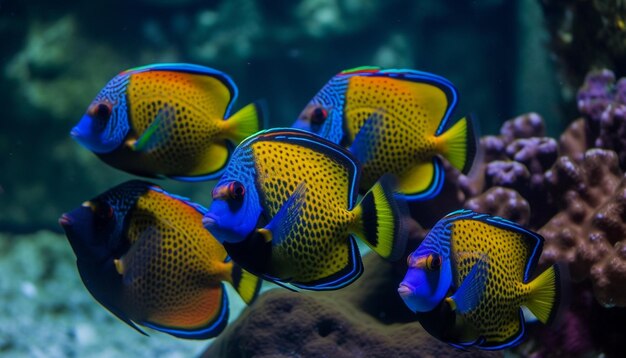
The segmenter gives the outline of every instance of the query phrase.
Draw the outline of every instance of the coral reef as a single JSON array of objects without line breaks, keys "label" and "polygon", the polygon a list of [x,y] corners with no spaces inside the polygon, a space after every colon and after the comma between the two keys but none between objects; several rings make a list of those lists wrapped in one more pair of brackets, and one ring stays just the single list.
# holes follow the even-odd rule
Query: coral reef
[{"label": "coral reef", "polygon": [[621,79],[615,84],[615,75],[610,70],[591,71],[586,77],[585,82],[578,92],[577,103],[579,110],[586,118],[586,141],[590,147],[595,147],[614,150],[619,156],[620,167],[626,168],[626,78]]},{"label": "coral reef", "polygon": [[[264,356],[287,357],[295,356],[304,357],[448,357],[457,356],[460,351],[430,336],[413,318],[414,314],[407,309],[395,291],[403,275],[373,253],[364,257],[365,272],[357,282],[342,290],[322,293],[308,292],[295,293],[283,290],[272,290],[263,295],[250,309],[246,311],[219,336],[204,354],[203,357],[251,357]],[[463,353],[468,357],[496,357],[502,354],[475,351]]]}]

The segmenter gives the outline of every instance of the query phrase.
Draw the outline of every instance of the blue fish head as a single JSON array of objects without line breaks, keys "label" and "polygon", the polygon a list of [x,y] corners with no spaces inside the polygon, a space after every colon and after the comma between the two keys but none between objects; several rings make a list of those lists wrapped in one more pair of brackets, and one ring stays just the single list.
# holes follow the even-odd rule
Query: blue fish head
[{"label": "blue fish head", "polygon": [[64,230],[78,261],[89,262],[95,264],[106,262],[113,255],[121,255],[127,247],[128,243],[125,239],[124,230],[125,221],[130,211],[135,205],[138,198],[152,188],[153,184],[138,180],[131,180],[110,189],[69,212],[62,215],[58,222]]},{"label": "blue fish head", "polygon": [[428,312],[432,310],[444,299],[452,284],[452,272],[450,259],[430,250],[425,250],[420,247],[407,258],[409,268],[405,276],[398,289],[398,292],[408,308],[415,312]]},{"label": "blue fish head", "polygon": [[101,154],[110,153],[121,145],[128,134],[130,127],[128,115],[126,96],[126,90],[129,79],[129,74],[122,73],[109,82],[101,91],[92,102],[79,122],[70,132],[71,136],[83,146],[95,153]]},{"label": "blue fish head", "polygon": [[336,76],[327,83],[306,106],[292,126],[293,128],[305,130],[316,134],[336,144],[340,144],[344,138],[344,129],[343,116],[345,97],[345,92],[347,83],[344,78]]},{"label": "blue fish head", "polygon": [[112,207],[103,201],[96,200],[92,200],[84,203],[79,207],[61,216],[59,223],[64,230],[78,261],[89,262],[95,265],[104,263],[109,259],[115,250],[114,245],[115,240],[114,238],[118,224]]},{"label": "blue fish head", "polygon": [[224,180],[224,177],[212,191],[213,200],[208,211],[204,216],[203,223],[206,229],[220,242],[238,243],[246,239],[255,228],[261,215],[262,209],[259,202],[259,197],[255,187],[254,182],[243,182],[236,180]]}]

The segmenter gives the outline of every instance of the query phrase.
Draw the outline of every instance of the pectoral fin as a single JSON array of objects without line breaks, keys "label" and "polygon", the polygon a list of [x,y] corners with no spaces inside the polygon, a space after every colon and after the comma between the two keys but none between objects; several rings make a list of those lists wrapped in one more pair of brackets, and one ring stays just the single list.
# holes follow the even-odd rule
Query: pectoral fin
[{"label": "pectoral fin", "polygon": [[301,216],[304,203],[306,196],[307,187],[305,182],[301,182],[286,202],[282,206],[266,227],[257,230],[257,233],[263,236],[266,242],[272,241],[274,245],[280,245],[288,235],[292,229],[297,223]]},{"label": "pectoral fin", "polygon": [[453,309],[463,314],[468,312],[475,308],[479,304],[484,292],[487,279],[487,262],[481,259],[473,267],[453,296],[446,298],[446,300]]},{"label": "pectoral fin", "polygon": [[[128,143],[133,151],[146,151],[155,149],[165,141],[168,130],[165,126],[169,123],[173,123],[175,119],[174,113],[164,108],[159,111],[157,115],[150,125],[146,129],[137,140]],[[170,118],[168,122],[168,117]]]}]

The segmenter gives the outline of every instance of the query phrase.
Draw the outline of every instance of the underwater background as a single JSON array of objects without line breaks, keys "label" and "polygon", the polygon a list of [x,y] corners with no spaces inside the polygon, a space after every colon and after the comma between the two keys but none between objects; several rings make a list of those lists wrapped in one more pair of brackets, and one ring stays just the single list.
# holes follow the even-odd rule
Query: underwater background
[{"label": "underwater background", "polygon": [[[78,277],[74,256],[57,221],[61,213],[132,177],[106,165],[71,139],[68,133],[101,88],[121,70],[157,62],[189,62],[218,69],[232,76],[240,91],[234,110],[259,98],[267,101],[269,127],[290,126],[311,97],[336,73],[349,68],[366,65],[427,71],[449,78],[461,96],[455,115],[475,114],[483,139],[485,180],[464,185],[458,174],[449,176],[442,202],[427,205],[421,223],[427,229],[437,218],[462,207],[497,214],[539,231],[548,240],[542,263],[569,262],[574,287],[564,335],[532,331],[528,342],[506,354],[522,356],[617,356],[626,350],[625,312],[626,259],[622,179],[626,161],[625,113],[613,110],[626,105],[615,79],[626,73],[626,6],[621,1],[531,0],[440,1],[278,0],[161,0],[80,2],[8,1],[0,0],[0,96],[3,110],[0,116],[0,281],[0,355],[15,357],[98,357],[121,356],[182,357],[201,355],[212,356],[396,356],[458,355],[458,351],[428,336],[397,297],[396,284],[383,278],[399,274],[398,269],[367,256],[365,273],[355,284],[338,292],[295,294],[276,290],[264,295],[215,341],[184,341],[154,331],[149,338],[139,335],[100,306],[89,294]],[[207,206],[210,201],[210,184],[157,180],[158,185]],[[231,324],[244,305],[236,294],[231,294]],[[528,138],[544,139],[533,144],[518,143],[509,151],[511,142]],[[606,241],[599,246],[579,242],[591,237]],[[598,72],[584,83],[587,72],[606,68],[613,72]],[[598,213],[616,219],[603,226]],[[466,356],[503,354],[473,351]],[[515,174],[524,165],[527,174]],[[566,139],[556,144],[564,130]],[[600,147],[587,156],[586,149]]]}]

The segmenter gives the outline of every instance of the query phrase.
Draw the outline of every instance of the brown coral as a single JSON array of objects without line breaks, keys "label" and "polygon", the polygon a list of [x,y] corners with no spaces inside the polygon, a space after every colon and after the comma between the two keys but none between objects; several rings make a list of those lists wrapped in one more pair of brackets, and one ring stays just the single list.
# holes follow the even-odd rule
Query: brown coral
[{"label": "brown coral", "polygon": [[[605,240],[600,241],[595,239],[597,235],[590,235],[590,230],[596,210],[605,202],[611,198],[621,179],[622,175],[617,162],[617,155],[612,151],[597,149],[593,149],[586,152],[581,162],[577,163],[568,157],[561,157],[547,175],[548,181],[551,185],[552,193],[562,210],[549,221],[539,232],[546,240],[542,261],[547,263],[560,262],[565,262],[569,264],[572,279],[579,281],[585,279],[589,276],[591,266],[601,258],[601,253],[606,251]],[[604,246],[600,251],[598,245]]]},{"label": "brown coral", "polygon": [[522,225],[527,225],[530,217],[530,207],[525,199],[517,192],[511,189],[500,187],[493,187],[482,194],[467,201],[465,205],[465,208],[478,212],[502,217],[518,223]]}]

